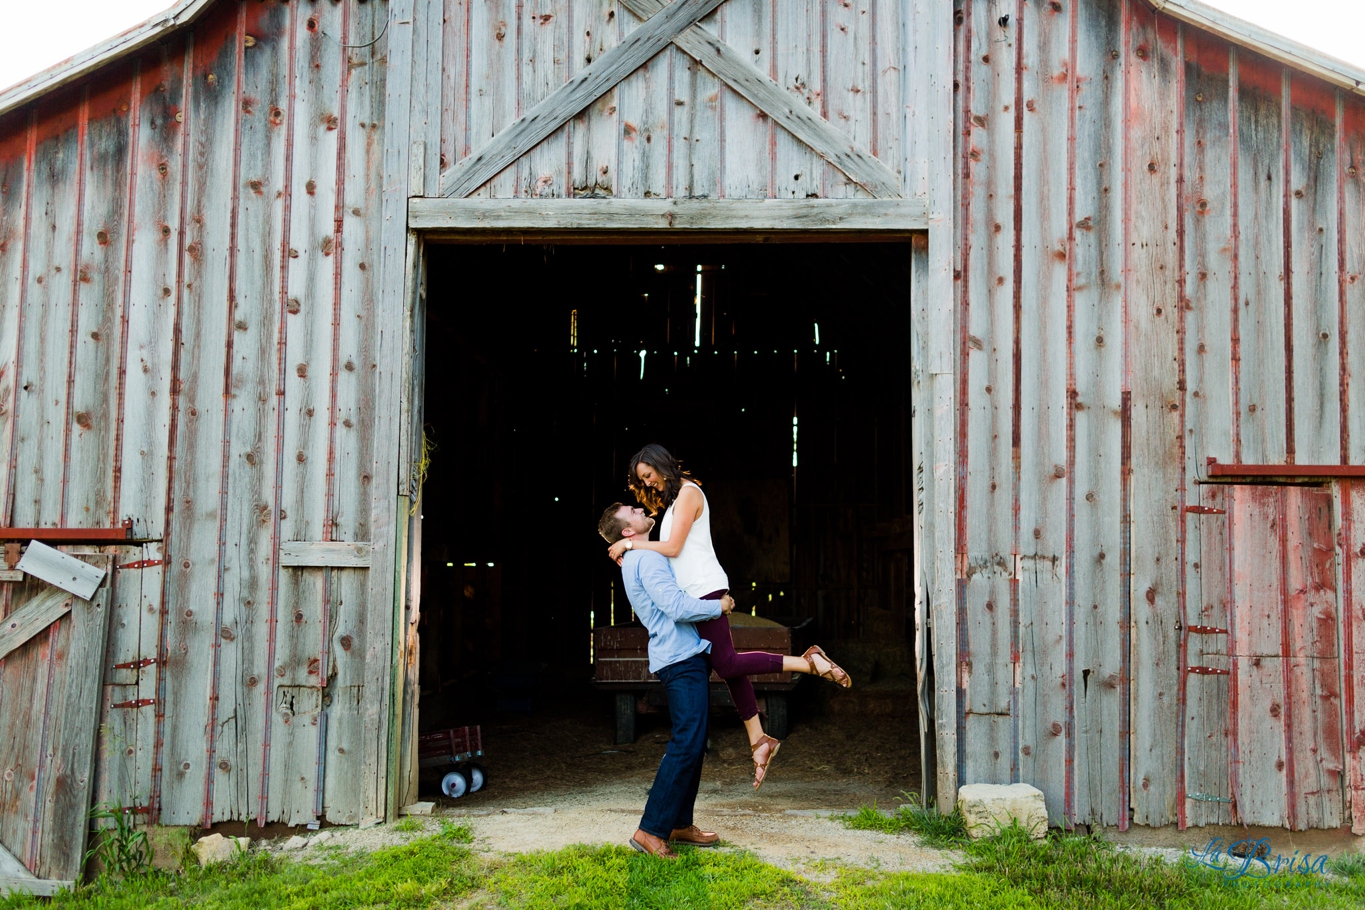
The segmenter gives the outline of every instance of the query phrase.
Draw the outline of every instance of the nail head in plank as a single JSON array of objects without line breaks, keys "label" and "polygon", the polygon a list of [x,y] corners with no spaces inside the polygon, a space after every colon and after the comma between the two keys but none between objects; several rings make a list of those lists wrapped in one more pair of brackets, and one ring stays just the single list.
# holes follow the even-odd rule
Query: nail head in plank
[{"label": "nail head in plank", "polygon": [[[5,657],[67,613],[72,605],[71,596],[63,591],[46,591],[5,619],[0,628],[0,660]],[[4,859],[0,858],[0,869]]]},{"label": "nail head in plank", "polygon": [[22,571],[35,576],[57,587],[70,592],[84,600],[89,600],[105,576],[105,571],[94,567],[81,560],[36,541],[31,541],[17,568]]},{"label": "nail head in plank", "polygon": [[280,566],[288,567],[369,568],[371,560],[372,543],[366,542],[305,541],[285,541],[280,544]]}]

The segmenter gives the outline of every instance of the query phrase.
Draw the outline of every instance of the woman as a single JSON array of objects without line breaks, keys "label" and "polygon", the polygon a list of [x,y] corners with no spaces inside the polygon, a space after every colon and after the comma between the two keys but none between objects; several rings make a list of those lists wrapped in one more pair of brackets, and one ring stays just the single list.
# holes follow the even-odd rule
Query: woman
[{"label": "woman", "polygon": [[[710,531],[710,511],[699,484],[666,449],[656,444],[645,445],[630,461],[628,484],[631,491],[652,516],[665,509],[658,542],[634,538],[618,541],[609,548],[609,557],[618,561],[627,548],[651,549],[668,557],[679,585],[687,593],[702,600],[719,600],[729,589],[728,579],[715,554]],[[781,743],[763,732],[750,675],[783,672],[807,673],[833,681],[848,689],[852,679],[816,645],[799,657],[762,652],[735,652],[728,619],[724,616],[695,625],[701,638],[711,643],[710,661],[714,670],[726,682],[748,735],[755,766],[754,790],[758,790]]]}]

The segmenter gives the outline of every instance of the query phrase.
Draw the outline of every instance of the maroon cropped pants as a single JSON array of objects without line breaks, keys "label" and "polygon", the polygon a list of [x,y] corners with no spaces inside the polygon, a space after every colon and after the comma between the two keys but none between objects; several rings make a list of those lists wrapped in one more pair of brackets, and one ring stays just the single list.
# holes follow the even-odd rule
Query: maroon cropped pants
[{"label": "maroon cropped pants", "polygon": [[[713,670],[727,683],[732,700],[743,722],[758,714],[757,701],[749,676],[781,672],[782,666],[782,655],[761,651],[737,652],[734,647],[728,619],[723,613],[719,618],[697,623],[696,628],[701,638],[711,643],[710,661]],[[728,592],[721,590],[702,596],[701,600],[718,600]]]}]

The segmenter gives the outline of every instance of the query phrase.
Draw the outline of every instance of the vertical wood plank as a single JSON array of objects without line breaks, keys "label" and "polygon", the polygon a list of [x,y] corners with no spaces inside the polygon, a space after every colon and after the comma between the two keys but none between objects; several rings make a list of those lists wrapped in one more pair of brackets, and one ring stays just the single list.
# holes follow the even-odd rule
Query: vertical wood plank
[{"label": "vertical wood plank", "polygon": [[22,490],[16,485],[12,521],[21,526],[57,526],[61,520],[64,447],[68,393],[69,346],[71,341],[77,219],[71,216],[79,207],[81,137],[78,128],[83,103],[68,95],[56,97],[39,106],[36,116],[45,126],[36,146],[30,196],[27,284],[23,293],[23,331],[16,378],[19,388],[13,414],[17,423],[15,477],[23,479]]},{"label": "vertical wood plank", "polygon": [[[772,194],[774,164],[771,152],[776,127],[764,113],[705,73],[709,79],[697,85],[697,89],[718,93],[721,131],[717,138],[719,157],[723,159],[723,181],[719,195],[728,198],[767,198]],[[773,30],[771,0],[728,0],[712,17],[719,19],[719,37],[738,51],[743,59],[765,72],[769,72]],[[698,151],[707,141],[690,143]],[[691,65],[696,65],[686,54],[678,54]]]},{"label": "vertical wood plank", "polygon": [[[519,56],[521,69],[519,112],[524,114],[568,80],[570,6],[561,0],[523,0],[517,5],[520,18],[521,47]],[[527,197],[561,197],[569,195],[566,174],[568,130],[561,127],[527,153],[518,163],[516,195]]]},{"label": "vertical wood plank", "polygon": [[468,153],[468,145],[470,74],[470,23],[473,4],[466,0],[443,0],[443,33],[441,62],[441,124],[439,158],[439,168],[443,171],[457,163]]},{"label": "vertical wood plank", "polygon": [[[1189,623],[1214,631],[1190,632],[1187,652],[1188,666],[1230,669],[1229,647],[1231,570],[1228,514],[1190,515],[1190,556],[1188,594]],[[1229,766],[1233,752],[1229,734],[1230,675],[1190,674],[1187,679],[1185,772],[1187,793],[1222,799],[1234,798]],[[1187,800],[1187,823],[1193,826],[1233,823],[1232,803],[1193,798]],[[1213,485],[1199,487],[1199,504],[1204,508],[1228,510],[1225,488]]]},{"label": "vertical wood plank", "polygon": [[1358,341],[1365,338],[1365,105],[1343,99],[1337,178],[1340,182],[1340,240],[1344,245],[1344,269],[1339,293],[1343,314],[1339,328],[1341,346],[1344,352],[1347,375],[1346,387],[1342,390],[1347,402],[1345,421],[1341,428],[1347,439],[1347,463],[1365,464],[1365,346]]},{"label": "vertical wood plank", "polygon": [[[678,52],[670,46],[621,82],[616,89],[620,124],[618,155],[618,195],[630,198],[652,198],[669,196],[671,188],[669,143],[674,139],[669,132],[671,99],[670,84],[673,55]],[[641,23],[628,13],[617,13],[618,42]]]},{"label": "vertical wood plank", "polygon": [[[42,745],[42,724],[33,722],[46,712],[49,700],[48,670],[53,648],[53,634],[46,632],[35,636],[0,662],[0,718],[4,726],[0,741],[0,766],[13,774],[0,775],[0,843],[32,870],[36,864],[31,850],[32,830],[39,804],[36,793]],[[34,580],[25,583],[5,585],[3,615],[8,616],[23,608],[45,585]]]},{"label": "vertical wood plank", "polygon": [[179,282],[181,201],[183,120],[183,45],[153,51],[141,59],[141,98],[135,152],[137,163],[133,195],[134,216],[131,222],[126,335],[122,363],[124,375],[122,451],[118,455],[120,467],[119,501],[115,503],[115,515],[133,517],[136,532],[151,538],[162,538],[165,526],[175,288]]},{"label": "vertical wood plank", "polygon": [[10,511],[13,493],[13,475],[9,468],[15,459],[14,443],[16,428],[14,417],[19,384],[16,380],[20,343],[21,312],[26,288],[25,265],[27,255],[28,199],[31,193],[27,170],[28,164],[29,139],[33,137],[28,118],[20,120],[12,116],[5,121],[6,129],[0,131],[0,294],[13,305],[0,307],[0,462],[5,468],[0,474],[0,519],[11,520]]},{"label": "vertical wood plank", "polygon": [[[107,642],[110,586],[107,579],[89,601],[76,600],[69,615],[55,624],[50,668],[48,716],[44,721],[47,750],[39,793],[39,835],[32,870],[38,878],[73,880],[79,878],[85,850],[95,766],[95,745],[102,691],[103,659]],[[111,562],[108,556],[84,556],[84,560],[108,571]]]},{"label": "vertical wood plank", "polygon": [[1291,81],[1289,133],[1289,229],[1292,240],[1293,382],[1295,412],[1303,416],[1294,423],[1296,461],[1307,464],[1339,463],[1341,455],[1339,370],[1340,366],[1337,269],[1336,92],[1298,74]]},{"label": "vertical wood plank", "polygon": [[[966,549],[965,603],[967,644],[971,653],[967,682],[966,781],[1010,782],[1015,768],[1010,717],[1014,679],[1009,608],[1014,579],[1011,454],[1011,399],[1014,382],[1011,354],[1013,333],[1013,209],[1014,118],[1011,112],[1014,93],[1014,38],[998,29],[989,3],[971,4],[972,47],[965,50],[964,64],[972,82],[969,132],[964,125],[970,182],[962,188],[971,210],[971,224],[989,226],[985,241],[974,241],[964,278],[969,305],[967,334],[959,368],[966,374],[968,419],[965,456],[967,468],[967,535],[958,545]],[[971,720],[977,714],[997,720]]]},{"label": "vertical wood plank", "polygon": [[[470,145],[466,154],[480,151],[500,131],[515,121],[520,112],[517,106],[518,61],[516,4],[511,0],[492,0],[486,3],[471,4],[468,45],[470,57],[468,132]],[[513,196],[514,169],[508,169],[471,196]],[[381,45],[394,48],[394,36],[387,36]],[[357,35],[365,34],[363,27],[357,26]],[[356,20],[368,20],[367,16],[357,15]]]},{"label": "vertical wood plank", "polygon": [[1359,665],[1365,652],[1365,600],[1360,593],[1360,585],[1365,582],[1365,547],[1361,541],[1360,517],[1365,515],[1365,488],[1353,481],[1345,484],[1344,509],[1344,523],[1345,565],[1341,622],[1343,677],[1342,698],[1344,725],[1346,786],[1351,807],[1351,827],[1354,834],[1365,834],[1365,686],[1360,683]]},{"label": "vertical wood plank", "polygon": [[[868,147],[872,128],[871,91],[874,82],[870,13],[873,0],[825,0],[823,18],[825,26],[824,44],[824,94],[825,119],[863,148]],[[837,198],[867,196],[866,192],[835,167],[822,161],[824,196]]]},{"label": "vertical wood plank", "polygon": [[186,826],[204,821],[209,730],[210,698],[220,696],[212,672],[215,640],[220,472],[222,463],[225,327],[229,324],[228,265],[232,241],[233,186],[221,177],[233,174],[233,146],[219,137],[235,135],[236,16],[224,16],[207,22],[195,31],[189,108],[184,119],[189,136],[184,258],[180,294],[179,374],[172,377],[177,425],[168,534],[173,543],[172,563],[166,576],[165,689],[161,710],[165,718],[160,781],[160,823]]},{"label": "vertical wood plank", "polygon": [[[235,297],[231,302],[231,354],[225,399],[229,400],[224,445],[227,461],[221,589],[219,728],[214,768],[214,820],[254,818],[264,769],[265,728],[277,673],[270,660],[275,463],[278,341],[284,198],[290,193],[287,170],[288,132],[287,112],[291,56],[289,24],[293,7],[271,4],[248,10],[245,27],[256,43],[244,49],[241,79],[239,199],[236,245]],[[246,685],[254,677],[263,685]]]},{"label": "vertical wood plank", "polygon": [[[620,125],[618,117],[618,89],[612,88],[572,121],[571,194],[575,196],[614,196],[617,180],[617,154]],[[570,73],[578,72],[616,45],[618,34],[617,15],[630,15],[620,9],[613,0],[571,0],[574,34],[570,49]]]},{"label": "vertical wood plank", "polygon": [[1240,424],[1241,460],[1247,463],[1283,463],[1287,456],[1286,434],[1283,227],[1283,171],[1281,101],[1281,68],[1239,49],[1238,172],[1239,284],[1241,297],[1238,318],[1241,362],[1248,367],[1240,371]]},{"label": "vertical wood plank", "polygon": [[1119,732],[1120,616],[1120,468],[1122,385],[1123,174],[1122,169],[1123,103],[1121,62],[1110,55],[1121,44],[1121,4],[1077,4],[1072,14],[1077,16],[1075,218],[1072,350],[1075,364],[1074,545],[1076,682],[1075,707],[1077,820],[1115,826],[1128,809],[1119,805],[1117,746]]},{"label": "vertical wood plank", "polygon": [[[817,111],[822,110],[824,86],[820,54],[820,0],[793,0],[775,5],[772,15],[774,46],[769,73],[795,100]],[[810,149],[785,130],[777,129],[775,137],[775,197],[780,198],[804,198],[821,195],[824,163]]]},{"label": "vertical wood plank", "polygon": [[1237,688],[1236,718],[1237,744],[1233,762],[1237,783],[1236,799],[1239,819],[1244,824],[1283,825],[1286,821],[1286,769],[1284,710],[1285,689],[1280,629],[1280,611],[1283,598],[1281,497],[1280,488],[1247,486],[1232,488],[1233,584],[1232,646],[1233,652],[1231,685]]},{"label": "vertical wood plank", "polygon": [[1051,816],[1067,824],[1066,810],[1071,808],[1069,718],[1067,707],[1068,654],[1066,572],[1068,363],[1064,353],[1068,348],[1068,210],[1070,186],[1069,111],[1070,23],[1074,2],[1021,8],[1022,70],[1023,126],[1021,182],[1014,187],[1021,231],[1017,237],[1019,270],[1017,341],[1018,407],[1014,415],[1019,464],[1018,547],[1021,565],[1018,586],[1020,685],[1017,740],[1019,779],[1042,789]]},{"label": "vertical wood plank", "polygon": [[[144,615],[143,570],[118,568],[142,560],[145,547],[120,547],[115,549],[109,584],[108,613],[108,640],[102,665],[104,689],[96,744],[97,774],[93,804],[115,802],[124,806],[148,806],[150,801],[150,764],[139,765],[138,749],[146,734],[141,728],[154,726],[154,713],[149,710],[110,709],[109,704],[138,700],[142,676],[155,680],[155,667],[130,667],[115,669],[118,665],[136,664],[144,658]],[[157,625],[150,625],[151,635],[145,646],[150,657],[155,654]]]},{"label": "vertical wood plank", "polygon": [[902,20],[910,12],[910,4],[899,0],[873,0],[871,11],[873,18],[871,37],[874,60],[871,102],[874,120],[868,150],[902,177],[902,196],[907,195],[904,161],[904,122],[908,115],[903,90],[906,81],[904,75],[909,42],[905,40],[905,25]]},{"label": "vertical wood plank", "polygon": [[[334,539],[373,540],[371,571],[333,594],[331,654],[355,652],[345,675],[340,665],[333,686],[350,688],[331,698],[352,721],[335,750],[329,748],[324,794],[329,819],[340,822],[390,814],[388,785],[396,529],[395,503],[399,366],[406,340],[399,337],[409,264],[406,233],[403,229],[406,194],[386,185],[382,175],[394,173],[406,156],[404,112],[395,106],[410,88],[411,69],[404,61],[406,46],[402,21],[413,5],[406,0],[390,5],[388,47],[375,50],[373,61],[387,53],[388,68],[373,68],[364,82],[352,75],[348,103],[358,125],[384,118],[383,157],[374,143],[347,140],[347,211],[360,210],[368,215],[348,224],[338,333],[334,336],[332,433],[333,477],[329,484]],[[371,28],[382,28],[383,9],[370,8]],[[365,782],[357,793],[356,779]]]},{"label": "vertical wood plank", "polygon": [[[671,46],[667,54],[669,73],[669,166],[667,172],[671,176],[670,195],[683,198],[698,197],[716,197],[723,194],[722,161],[730,141],[724,131],[721,99],[723,88],[717,78],[688,55]],[[720,10],[703,19],[700,24],[714,32],[723,32]],[[741,174],[753,164],[747,161],[739,164]]]},{"label": "vertical wood plank", "polygon": [[[325,514],[335,277],[338,249],[335,219],[338,209],[338,165],[344,50],[321,36],[343,33],[347,11],[337,6],[318,6],[307,11],[319,28],[295,28],[296,83],[292,121],[293,157],[285,315],[284,400],[283,470],[280,494],[280,533],[283,540],[323,540],[328,527]],[[322,615],[325,608],[320,570],[279,569],[276,620],[275,694],[269,707],[272,736],[269,805],[271,819],[294,825],[314,821],[317,756],[323,677],[320,662]],[[299,687],[314,689],[314,693],[296,693]]]},{"label": "vertical wood plank", "polygon": [[1338,608],[1332,491],[1322,488],[1286,487],[1284,493],[1286,504],[1286,601],[1283,606],[1289,631],[1284,650],[1287,655],[1289,689],[1285,697],[1291,705],[1292,730],[1287,745],[1293,756],[1295,794],[1290,804],[1297,810],[1289,821],[1296,830],[1340,827],[1343,822],[1342,770],[1343,764],[1342,710],[1339,675]]},{"label": "vertical wood plank", "polygon": [[1178,726],[1178,586],[1182,584],[1178,559],[1181,410],[1177,321],[1179,260],[1176,233],[1166,229],[1177,222],[1177,79],[1184,65],[1177,52],[1177,25],[1134,3],[1128,48],[1128,163],[1131,235],[1143,239],[1129,244],[1127,283],[1133,443],[1132,505],[1133,695],[1132,791],[1135,824],[1160,826],[1176,821],[1177,751],[1170,747]]},{"label": "vertical wood plank", "polygon": [[105,86],[93,87],[89,95],[80,230],[77,264],[75,347],[69,408],[70,438],[67,466],[65,523],[107,527],[111,521],[119,406],[125,270],[127,246],[129,169],[135,161],[130,148],[130,127],[140,103],[138,81],[127,64]]}]

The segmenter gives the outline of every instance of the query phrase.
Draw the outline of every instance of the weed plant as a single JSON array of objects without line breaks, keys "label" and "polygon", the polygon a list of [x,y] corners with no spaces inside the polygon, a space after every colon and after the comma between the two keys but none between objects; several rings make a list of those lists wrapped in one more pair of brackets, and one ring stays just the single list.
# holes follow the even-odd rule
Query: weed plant
[{"label": "weed plant", "polygon": [[864,806],[856,814],[845,816],[841,819],[847,828],[878,831],[890,834],[915,834],[927,845],[942,848],[962,846],[967,840],[965,821],[956,807],[951,814],[940,814],[932,804],[926,805],[922,803],[918,794],[903,792],[904,804],[889,816],[878,810],[875,803],[870,807]]},{"label": "weed plant", "polygon": [[82,868],[87,868],[92,859],[98,859],[101,867],[100,877],[120,880],[145,875],[150,868],[151,852],[146,832],[136,830],[134,813],[117,802],[100,804],[91,809],[88,816],[92,821],[113,823],[99,828],[92,837],[90,847],[83,857]]},{"label": "weed plant", "polygon": [[1365,854],[1350,854],[1341,856],[1329,863],[1328,868],[1335,874],[1344,878],[1365,881]]}]

